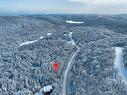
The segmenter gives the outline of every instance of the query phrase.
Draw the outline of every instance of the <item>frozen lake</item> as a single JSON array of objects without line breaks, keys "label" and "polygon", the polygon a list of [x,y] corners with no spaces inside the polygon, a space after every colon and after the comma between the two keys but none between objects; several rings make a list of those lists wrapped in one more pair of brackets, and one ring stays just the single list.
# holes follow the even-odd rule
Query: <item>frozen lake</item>
[{"label": "frozen lake", "polygon": [[66,23],[75,24],[81,24],[85,22],[82,22],[69,20],[67,21],[66,22]]}]

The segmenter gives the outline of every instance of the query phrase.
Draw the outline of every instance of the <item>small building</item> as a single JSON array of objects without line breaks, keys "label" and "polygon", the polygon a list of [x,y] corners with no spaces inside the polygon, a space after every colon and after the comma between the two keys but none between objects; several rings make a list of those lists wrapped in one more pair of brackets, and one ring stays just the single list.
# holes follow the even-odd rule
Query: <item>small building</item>
[{"label": "small building", "polygon": [[52,85],[46,85],[48,86],[43,86],[45,87],[41,88],[39,92],[34,95],[50,95],[52,93],[53,89]]},{"label": "small building", "polygon": [[44,86],[43,89],[44,95],[50,95],[53,89],[52,85],[46,85],[48,86]]}]

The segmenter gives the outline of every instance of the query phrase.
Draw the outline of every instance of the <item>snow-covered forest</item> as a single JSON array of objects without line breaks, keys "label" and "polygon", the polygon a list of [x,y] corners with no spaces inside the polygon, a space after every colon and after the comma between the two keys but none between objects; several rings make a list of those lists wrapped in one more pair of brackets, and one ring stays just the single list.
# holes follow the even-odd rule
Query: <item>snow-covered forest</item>
[{"label": "snow-covered forest", "polygon": [[[51,91],[50,95],[62,95],[63,87],[64,74],[69,62],[73,58],[71,67],[69,72],[68,81],[68,95],[127,95],[126,75],[127,63],[127,15],[109,15],[104,16],[92,15],[33,15],[29,16],[0,16],[0,95],[42,95],[46,93],[43,91]],[[52,64],[57,60],[60,64],[60,68],[57,73],[53,71]],[[120,46],[123,51],[118,52]],[[121,57],[122,61],[115,59]],[[121,55],[117,55],[118,53],[122,53]],[[121,64],[122,67],[118,66]],[[115,63],[119,62],[119,64]]]}]

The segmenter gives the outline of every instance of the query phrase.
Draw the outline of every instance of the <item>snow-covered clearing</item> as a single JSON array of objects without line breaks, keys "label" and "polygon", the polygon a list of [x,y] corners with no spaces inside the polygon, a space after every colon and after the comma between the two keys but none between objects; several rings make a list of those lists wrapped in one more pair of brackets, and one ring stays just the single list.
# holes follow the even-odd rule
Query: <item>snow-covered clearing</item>
[{"label": "snow-covered clearing", "polygon": [[52,33],[47,33],[48,36],[52,35]]},{"label": "snow-covered clearing", "polygon": [[31,44],[36,42],[39,41],[39,40],[44,38],[42,35],[38,40],[28,41],[21,43],[20,46]]},{"label": "snow-covered clearing", "polygon": [[20,46],[31,44],[37,42],[39,40],[35,40],[33,41],[27,41],[20,44]]},{"label": "snow-covered clearing", "polygon": [[75,42],[72,37],[73,32],[71,32],[70,31],[69,36],[71,39],[72,40],[68,41],[69,44],[76,45]]},{"label": "snow-covered clearing", "polygon": [[115,47],[115,61],[114,65],[115,63],[115,68],[118,68],[118,73],[121,78],[126,85],[127,85],[127,71],[125,67],[124,68],[123,57],[123,52],[122,54],[123,48],[121,47]]},{"label": "snow-covered clearing", "polygon": [[38,39],[43,39],[45,37],[43,36],[42,36]]}]

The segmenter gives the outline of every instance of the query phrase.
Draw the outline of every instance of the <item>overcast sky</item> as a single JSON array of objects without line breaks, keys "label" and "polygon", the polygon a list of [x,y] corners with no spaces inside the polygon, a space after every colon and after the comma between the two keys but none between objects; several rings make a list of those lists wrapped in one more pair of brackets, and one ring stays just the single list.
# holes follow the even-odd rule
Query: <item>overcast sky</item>
[{"label": "overcast sky", "polygon": [[96,14],[122,14],[127,13],[127,0],[0,0],[0,11],[3,12],[20,12],[25,11],[23,12],[40,13],[58,13],[56,14],[63,13],[72,13],[85,14],[89,13]]}]

